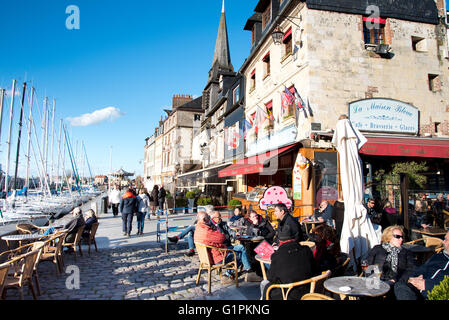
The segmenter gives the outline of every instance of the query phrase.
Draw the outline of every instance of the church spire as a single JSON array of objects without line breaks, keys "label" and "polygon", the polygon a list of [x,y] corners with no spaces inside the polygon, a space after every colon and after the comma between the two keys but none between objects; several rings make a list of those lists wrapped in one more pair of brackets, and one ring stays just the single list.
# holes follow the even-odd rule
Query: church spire
[{"label": "church spire", "polygon": [[225,12],[225,1],[223,0],[222,9],[219,27],[215,48],[213,61],[212,65],[212,69],[217,68],[226,71],[233,71],[233,67],[231,63],[229,44]]}]

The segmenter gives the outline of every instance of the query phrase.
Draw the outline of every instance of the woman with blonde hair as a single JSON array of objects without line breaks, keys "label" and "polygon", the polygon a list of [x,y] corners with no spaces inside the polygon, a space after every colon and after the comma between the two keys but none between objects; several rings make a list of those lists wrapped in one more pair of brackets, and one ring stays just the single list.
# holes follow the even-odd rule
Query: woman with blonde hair
[{"label": "woman with blonde hair", "polygon": [[387,228],[382,232],[381,244],[376,246],[369,251],[367,259],[369,265],[377,265],[382,273],[381,280],[388,282],[391,286],[402,278],[407,278],[412,271],[417,267],[414,255],[411,251],[405,249],[402,245],[404,241],[404,231],[403,226],[395,225]]}]

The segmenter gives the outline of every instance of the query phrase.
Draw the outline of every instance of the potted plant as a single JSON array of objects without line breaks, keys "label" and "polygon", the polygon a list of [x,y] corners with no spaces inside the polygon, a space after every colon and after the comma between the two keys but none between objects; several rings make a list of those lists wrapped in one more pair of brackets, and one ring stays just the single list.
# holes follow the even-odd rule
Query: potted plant
[{"label": "potted plant", "polygon": [[439,285],[434,286],[433,290],[432,291],[428,293],[428,300],[434,301],[439,300],[449,300],[449,276],[445,276],[443,280],[441,281]]},{"label": "potted plant", "polygon": [[197,204],[198,210],[203,209],[201,210],[205,210],[205,206],[213,204],[212,203],[212,199],[209,197],[200,197],[197,202]]},{"label": "potted plant", "polygon": [[195,201],[196,195],[195,191],[190,191],[186,193],[186,197],[188,202],[189,212],[189,213],[193,213],[193,209],[195,205]]},{"label": "potted plant", "polygon": [[174,202],[174,198],[173,197],[169,191],[168,190],[166,196],[166,200],[167,208],[165,209],[173,209],[175,204]]},{"label": "potted plant", "polygon": [[228,203],[228,211],[231,216],[232,216],[234,211],[236,207],[240,207],[242,204],[242,202],[240,200],[236,199],[231,199]]},{"label": "potted plant", "polygon": [[176,213],[185,213],[185,209],[187,205],[187,200],[183,198],[177,198],[176,201],[176,210],[175,208]]}]

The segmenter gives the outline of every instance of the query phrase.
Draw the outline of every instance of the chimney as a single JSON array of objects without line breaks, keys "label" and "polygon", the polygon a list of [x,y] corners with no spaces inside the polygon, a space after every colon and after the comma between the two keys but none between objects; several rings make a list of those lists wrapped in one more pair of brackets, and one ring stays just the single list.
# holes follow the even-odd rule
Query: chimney
[{"label": "chimney", "polygon": [[173,98],[172,108],[174,109],[187,103],[193,100],[193,95],[179,94],[178,95],[174,95]]}]

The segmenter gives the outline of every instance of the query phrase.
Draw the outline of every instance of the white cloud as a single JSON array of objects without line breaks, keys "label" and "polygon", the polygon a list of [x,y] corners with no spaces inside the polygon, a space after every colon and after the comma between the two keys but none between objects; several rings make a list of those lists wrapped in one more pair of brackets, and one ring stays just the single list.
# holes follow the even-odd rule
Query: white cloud
[{"label": "white cloud", "polygon": [[118,108],[112,107],[108,107],[103,109],[95,111],[89,114],[84,114],[78,117],[71,118],[67,118],[71,126],[76,127],[84,127],[97,124],[108,121],[113,121],[125,115]]}]

